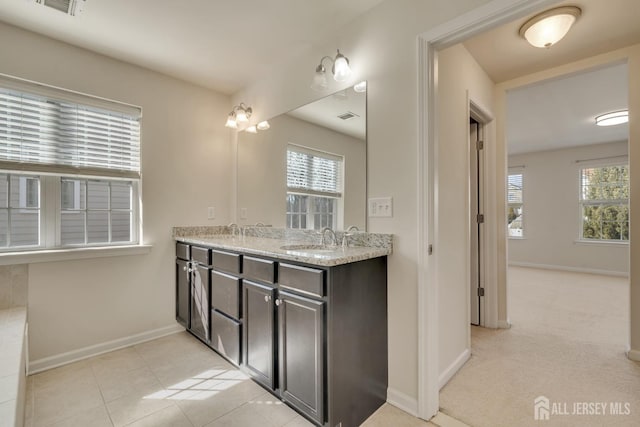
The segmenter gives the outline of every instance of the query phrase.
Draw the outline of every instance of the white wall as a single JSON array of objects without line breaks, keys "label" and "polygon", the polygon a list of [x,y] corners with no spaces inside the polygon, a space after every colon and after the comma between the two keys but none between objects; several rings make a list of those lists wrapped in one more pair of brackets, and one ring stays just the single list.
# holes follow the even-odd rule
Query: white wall
[{"label": "white wall", "polygon": [[287,115],[282,115],[270,120],[271,127],[268,131],[255,134],[241,132],[238,136],[238,193],[237,197],[238,213],[242,207],[247,209],[247,220],[238,218],[238,224],[253,224],[260,222],[277,227],[285,227],[286,213],[286,156],[288,144],[295,144],[344,157],[344,224],[338,224],[339,230],[354,224],[363,230],[366,224],[365,211],[366,177],[366,142]]},{"label": "white wall", "polygon": [[605,272],[627,275],[629,266],[629,244],[586,244],[577,242],[581,225],[579,201],[579,169],[595,163],[576,163],[577,160],[596,159],[627,155],[629,145],[625,142],[619,142],[515,155],[509,157],[509,166],[523,166],[524,190],[524,238],[510,238],[508,247],[509,263],[514,264],[566,268],[594,272]]},{"label": "white wall", "polygon": [[[470,270],[470,187],[469,104],[470,100],[492,112],[494,84],[461,43],[438,52],[438,148],[438,180],[439,184],[437,205],[438,213],[437,268],[439,285],[438,294],[440,335],[439,340],[439,372],[442,382],[447,380],[457,369],[461,360],[467,353],[470,347],[470,312],[469,308]],[[485,151],[491,153],[492,137],[487,137]],[[493,123],[485,126],[486,137],[492,134]]]},{"label": "white wall", "polygon": [[233,96],[234,101],[253,105],[255,119],[272,117],[319,98],[309,87],[315,67],[322,55],[332,55],[337,47],[349,58],[353,74],[348,84],[338,85],[332,82],[327,94],[364,80],[368,81],[367,105],[368,197],[393,196],[394,218],[369,218],[368,231],[394,234],[394,252],[388,263],[389,375],[390,400],[410,411],[415,413],[418,383],[417,336],[417,279],[418,257],[417,178],[418,151],[417,122],[417,36],[473,8],[481,6],[487,0],[435,0],[427,2],[420,0],[387,0],[354,21],[321,46],[313,46],[290,63],[279,65],[259,81]]},{"label": "white wall", "polygon": [[[56,86],[137,105],[143,107],[142,142],[142,189],[144,216],[144,243],[154,245],[151,253],[144,255],[34,264],[29,265],[29,316],[30,356],[32,361],[141,333],[174,325],[174,246],[171,236],[171,227],[179,225],[224,224],[229,222],[229,178],[232,174],[229,131],[223,127],[223,121],[231,107],[229,98],[206,89],[75,47],[4,24],[0,24],[0,72]],[[207,221],[207,206],[216,206],[216,221]]]}]

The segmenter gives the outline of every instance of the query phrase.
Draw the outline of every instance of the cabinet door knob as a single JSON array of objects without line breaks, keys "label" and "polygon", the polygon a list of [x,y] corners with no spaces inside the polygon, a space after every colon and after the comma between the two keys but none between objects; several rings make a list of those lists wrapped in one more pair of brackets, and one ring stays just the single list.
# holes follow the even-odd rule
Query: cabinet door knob
[{"label": "cabinet door knob", "polygon": [[269,295],[265,295],[264,298],[265,302],[269,302],[271,300],[271,296]]},{"label": "cabinet door knob", "polygon": [[275,302],[276,306],[280,306],[282,302],[282,300],[280,299],[276,299]]},{"label": "cabinet door knob", "polygon": [[185,266],[187,265],[183,266],[183,271],[187,271],[187,266]]}]

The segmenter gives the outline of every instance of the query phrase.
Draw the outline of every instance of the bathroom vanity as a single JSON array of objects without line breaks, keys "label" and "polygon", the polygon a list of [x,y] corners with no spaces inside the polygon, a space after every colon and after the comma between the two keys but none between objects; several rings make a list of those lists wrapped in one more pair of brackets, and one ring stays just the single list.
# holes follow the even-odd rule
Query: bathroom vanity
[{"label": "bathroom vanity", "polygon": [[176,320],[195,336],[312,422],[320,426],[343,427],[358,426],[386,401],[387,381],[387,255],[391,254],[390,237],[388,247],[370,247],[326,248],[306,243],[291,244],[291,239],[220,235],[207,236],[176,236]]}]

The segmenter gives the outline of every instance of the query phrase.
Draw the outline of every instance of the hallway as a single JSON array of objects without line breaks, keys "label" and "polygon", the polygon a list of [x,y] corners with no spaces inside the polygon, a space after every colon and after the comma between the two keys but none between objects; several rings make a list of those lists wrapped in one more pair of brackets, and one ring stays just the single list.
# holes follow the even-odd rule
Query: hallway
[{"label": "hallway", "polygon": [[[534,398],[545,396],[560,409],[566,409],[566,416],[552,410],[547,426],[588,426],[592,425],[627,426],[638,425],[640,417],[640,364],[627,359],[625,353],[628,334],[629,286],[627,278],[513,267],[509,269],[509,306],[512,328],[508,330],[495,330],[472,327],[472,355],[470,360],[441,391],[441,411],[473,426],[526,426],[539,424],[534,418]],[[574,415],[574,403],[606,402],[605,415]],[[630,415],[611,415],[613,402],[620,402],[624,413],[625,403],[629,403]]]}]

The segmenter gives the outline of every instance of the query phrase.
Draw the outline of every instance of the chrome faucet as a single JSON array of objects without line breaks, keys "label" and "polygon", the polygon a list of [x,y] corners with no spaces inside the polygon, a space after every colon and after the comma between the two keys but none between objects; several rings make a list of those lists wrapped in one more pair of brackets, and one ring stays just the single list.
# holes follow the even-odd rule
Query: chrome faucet
[{"label": "chrome faucet", "polygon": [[321,239],[320,244],[324,246],[326,245],[325,238],[325,232],[329,232],[333,241],[333,246],[337,246],[337,239],[335,233],[332,229],[328,227],[324,227],[320,232],[321,236]]}]

